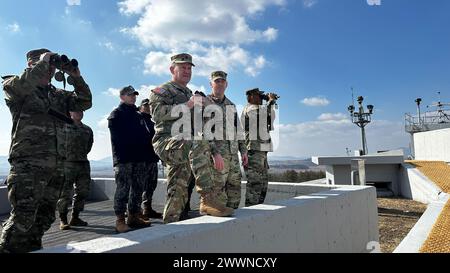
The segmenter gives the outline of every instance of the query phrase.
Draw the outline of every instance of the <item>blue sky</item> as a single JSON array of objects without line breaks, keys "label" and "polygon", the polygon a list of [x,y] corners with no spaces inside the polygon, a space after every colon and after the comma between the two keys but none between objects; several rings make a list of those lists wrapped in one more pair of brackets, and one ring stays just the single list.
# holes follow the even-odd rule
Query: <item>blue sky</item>
[{"label": "blue sky", "polygon": [[[369,5],[366,0],[247,0],[184,1],[140,0],[115,1],[73,0],[3,0],[0,12],[0,75],[19,74],[25,67],[25,53],[31,49],[45,47],[78,59],[82,73],[94,93],[94,107],[86,113],[85,122],[94,129],[96,141],[90,159],[100,159],[110,155],[109,136],[104,117],[118,104],[117,89],[130,84],[142,90],[140,99],[147,96],[149,88],[169,80],[169,57],[175,52],[189,52],[194,56],[195,68],[191,88],[209,90],[208,73],[217,69],[229,72],[228,97],[238,105],[245,105],[244,91],[254,87],[277,92],[282,96],[279,104],[278,148],[272,155],[285,156],[336,155],[345,153],[345,147],[354,150],[360,147],[359,129],[350,122],[346,109],[351,102],[351,87],[369,103],[375,105],[374,121],[368,125],[368,144],[370,152],[409,146],[409,137],[403,130],[404,112],[415,112],[414,98],[422,97],[425,105],[437,101],[437,91],[442,92],[442,101],[450,103],[450,0],[381,0],[379,5]],[[9,114],[1,93],[0,114],[0,156],[8,153],[11,123]]]}]

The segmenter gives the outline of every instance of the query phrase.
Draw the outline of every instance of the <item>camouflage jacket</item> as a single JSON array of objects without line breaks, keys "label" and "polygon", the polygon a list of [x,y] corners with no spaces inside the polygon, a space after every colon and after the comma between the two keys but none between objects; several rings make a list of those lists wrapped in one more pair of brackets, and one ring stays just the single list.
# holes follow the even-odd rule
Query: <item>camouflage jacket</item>
[{"label": "camouflage jacket", "polygon": [[74,162],[84,162],[88,161],[87,155],[91,151],[93,143],[93,132],[91,128],[85,124],[81,123],[80,125],[74,124],[66,124],[66,160]]},{"label": "camouflage jacket", "polygon": [[11,142],[9,158],[10,160],[23,157],[56,156],[64,159],[66,155],[65,148],[65,128],[66,122],[48,113],[50,109],[68,116],[68,111],[83,111],[89,109],[92,105],[92,95],[88,86],[85,82],[82,77],[74,78],[74,84],[75,88],[74,92],[57,89],[53,86],[49,85],[42,87],[39,83],[43,76],[49,72],[49,64],[40,60],[33,68],[27,68],[21,76],[14,76],[4,77],[3,86],[6,103],[10,110],[12,117],[12,123]]},{"label": "camouflage jacket", "polygon": [[[172,111],[175,107],[187,103],[193,94],[191,90],[172,81],[166,83],[155,89],[150,92],[149,100],[151,115],[155,125],[155,135],[153,138],[153,145],[156,153],[165,163],[167,160],[168,151],[173,150],[183,150],[186,152],[190,150],[191,142],[180,139],[176,139],[176,136],[172,136],[172,125],[183,117],[181,116],[172,116]],[[186,157],[186,161],[188,155],[184,153],[183,157]]]},{"label": "camouflage jacket", "polygon": [[[237,154],[240,150],[241,155],[247,153],[247,149],[244,141],[244,137],[242,128],[237,114],[236,105],[232,102],[225,96],[223,100],[217,99],[211,94],[207,96],[211,102],[220,107],[222,111],[222,120],[221,124],[223,128],[223,135],[221,140],[216,140],[210,141],[210,145],[212,150],[217,150],[221,155],[230,154]],[[229,132],[229,135],[227,139],[227,122],[231,122],[235,124],[229,128],[233,128],[233,132]],[[229,117],[233,120],[227,120],[227,111],[232,111],[232,113],[228,113]]]},{"label": "camouflage jacket", "polygon": [[[245,143],[248,150],[262,151],[273,152],[273,147],[269,131],[267,126],[268,122],[267,117],[268,107],[264,105],[247,104],[242,113],[241,118],[242,126],[244,130],[245,139]],[[272,120],[275,116],[273,109],[272,108]]]}]

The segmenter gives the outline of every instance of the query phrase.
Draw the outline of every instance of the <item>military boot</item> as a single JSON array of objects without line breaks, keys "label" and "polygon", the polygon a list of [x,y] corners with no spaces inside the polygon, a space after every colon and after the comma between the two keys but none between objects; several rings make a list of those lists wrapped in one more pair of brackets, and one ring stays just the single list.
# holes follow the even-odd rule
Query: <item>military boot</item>
[{"label": "military boot", "polygon": [[79,212],[73,212],[72,215],[71,219],[69,223],[70,226],[87,226],[88,224],[88,223],[84,221],[79,218]]},{"label": "military boot", "polygon": [[145,220],[149,220],[151,218],[162,219],[162,213],[159,213],[152,209],[151,205],[150,207],[145,207],[143,211],[143,219]]},{"label": "military boot", "polygon": [[151,226],[151,222],[148,220],[144,220],[141,215],[142,215],[141,212],[136,213],[132,213],[128,212],[128,216],[127,221],[128,226],[132,228],[143,228]]},{"label": "military boot", "polygon": [[66,230],[70,229],[70,225],[68,223],[67,217],[67,213],[63,213],[61,214],[60,212],[60,227],[59,225],[60,230]]},{"label": "military boot", "polygon": [[117,215],[116,226],[115,228],[116,232],[120,233],[124,233],[129,231],[131,230],[129,226],[125,223],[125,214],[119,214],[121,215]]},{"label": "military boot", "polygon": [[209,215],[213,216],[222,217],[230,216],[234,213],[234,209],[225,206],[218,201],[216,197],[213,193],[210,193],[206,194],[202,194],[201,197],[200,210],[200,214],[205,215]]}]

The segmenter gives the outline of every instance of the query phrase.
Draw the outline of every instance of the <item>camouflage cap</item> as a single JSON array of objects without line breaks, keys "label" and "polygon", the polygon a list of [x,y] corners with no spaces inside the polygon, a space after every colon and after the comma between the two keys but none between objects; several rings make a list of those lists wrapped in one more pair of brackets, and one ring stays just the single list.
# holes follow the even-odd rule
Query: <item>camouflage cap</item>
[{"label": "camouflage cap", "polygon": [[180,53],[182,54],[178,54],[171,57],[171,60],[173,64],[189,63],[193,66],[195,66],[193,62],[192,61],[192,56],[190,54],[184,53]]},{"label": "camouflage cap", "polygon": [[144,98],[141,102],[140,106],[148,105],[149,104],[149,100],[147,97],[145,100]]},{"label": "camouflage cap", "polygon": [[253,88],[255,89],[251,89],[246,91],[246,95],[248,96],[256,94],[264,94],[264,92],[259,90],[259,88]]},{"label": "camouflage cap", "polygon": [[125,87],[120,90],[120,94],[121,96],[126,95],[139,95],[139,94],[131,85],[126,87]]},{"label": "camouflage cap", "polygon": [[52,52],[50,50],[43,48],[41,49],[37,49],[29,51],[26,55],[28,63],[29,62],[35,63],[39,61],[41,55],[48,52]]},{"label": "camouflage cap", "polygon": [[222,71],[215,71],[211,73],[211,81],[215,81],[217,79],[222,79],[227,80],[227,73],[226,73]]}]

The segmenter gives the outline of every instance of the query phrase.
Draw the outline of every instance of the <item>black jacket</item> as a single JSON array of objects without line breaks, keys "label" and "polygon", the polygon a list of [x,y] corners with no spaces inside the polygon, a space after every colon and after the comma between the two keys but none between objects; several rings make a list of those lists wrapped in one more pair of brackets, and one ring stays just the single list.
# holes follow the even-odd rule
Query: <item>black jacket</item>
[{"label": "black jacket", "polygon": [[144,120],[145,122],[148,135],[148,139],[147,143],[148,143],[146,150],[148,153],[150,162],[157,162],[160,160],[158,156],[155,152],[152,144],[152,140],[155,134],[155,129],[154,127],[155,123],[153,122],[151,118],[152,118],[150,114],[139,112],[139,113]]},{"label": "black jacket", "polygon": [[120,163],[143,162],[157,162],[150,152],[154,153],[146,122],[145,121],[141,114],[139,114],[135,105],[128,105],[121,103],[117,108],[112,111],[108,119],[108,126],[110,130],[113,156],[113,162],[114,166]]}]

